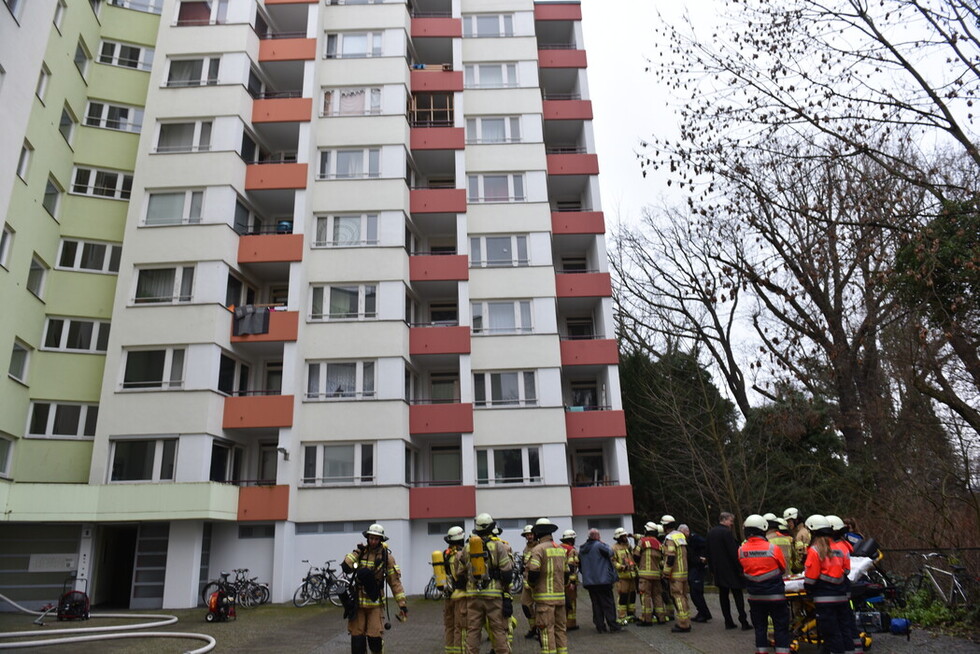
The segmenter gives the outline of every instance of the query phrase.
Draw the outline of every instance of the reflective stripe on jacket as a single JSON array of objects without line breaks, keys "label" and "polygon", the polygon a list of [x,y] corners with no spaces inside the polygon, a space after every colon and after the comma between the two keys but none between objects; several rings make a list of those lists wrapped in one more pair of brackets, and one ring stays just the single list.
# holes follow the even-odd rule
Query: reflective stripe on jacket
[{"label": "reflective stripe on jacket", "polygon": [[539,573],[532,587],[532,596],[535,604],[554,605],[565,605],[565,589],[568,555],[567,550],[560,544],[555,544],[550,535],[543,535],[532,551],[528,565],[529,573]]},{"label": "reflective stripe on jacket", "polygon": [[673,556],[673,563],[668,569],[665,563],[665,573],[668,573],[672,580],[680,580],[688,578],[687,545],[686,538],[682,532],[675,530],[666,536],[663,546],[663,552],[665,559],[669,560]]},{"label": "reflective stripe on jacket", "polygon": [[825,558],[821,559],[817,551],[811,546],[808,550],[805,564],[804,581],[807,589],[817,602],[838,601],[847,601],[848,584],[846,582],[850,566],[848,553],[830,546],[828,554]]},{"label": "reflective stripe on jacket", "polygon": [[781,549],[774,544],[759,536],[752,536],[739,547],[738,555],[747,583],[747,590],[750,600],[761,601],[785,601],[785,588],[782,577],[787,569],[785,558]]},{"label": "reflective stripe on jacket", "polygon": [[365,568],[373,571],[375,580],[381,592],[378,600],[372,600],[363,590],[358,593],[360,607],[377,607],[381,606],[385,594],[383,586],[386,582],[391,589],[394,600],[400,604],[405,602],[405,594],[400,577],[400,568],[397,564],[393,555],[386,544],[382,543],[377,549],[356,549],[345,556],[345,563],[352,568]]},{"label": "reflective stripe on jacket", "polygon": [[613,556],[613,564],[619,579],[632,579],[635,568],[635,563],[629,545],[617,542],[612,546]]},{"label": "reflective stripe on jacket", "polygon": [[634,555],[637,561],[638,577],[646,579],[657,579],[661,578],[661,571],[662,555],[661,544],[657,538],[650,536],[644,536],[639,542],[634,549]]}]

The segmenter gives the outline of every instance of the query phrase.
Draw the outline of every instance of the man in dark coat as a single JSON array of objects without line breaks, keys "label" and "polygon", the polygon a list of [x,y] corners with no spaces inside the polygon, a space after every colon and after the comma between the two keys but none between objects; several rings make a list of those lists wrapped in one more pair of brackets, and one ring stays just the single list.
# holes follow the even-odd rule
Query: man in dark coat
[{"label": "man in dark coat", "polygon": [[692,532],[685,523],[678,528],[686,537],[688,544],[689,586],[692,602],[697,610],[697,614],[691,621],[701,623],[710,621],[712,617],[704,597],[704,588],[705,570],[707,557],[706,542],[705,538],[699,534]]},{"label": "man in dark coat", "polygon": [[738,627],[732,619],[729,592],[734,598],[742,630],[751,630],[752,626],[747,619],[742,591],[745,585],[741,564],[738,559],[738,545],[732,531],[734,515],[727,512],[721,512],[718,523],[707,532],[707,549],[708,565],[719,591],[719,599],[726,630]]}]

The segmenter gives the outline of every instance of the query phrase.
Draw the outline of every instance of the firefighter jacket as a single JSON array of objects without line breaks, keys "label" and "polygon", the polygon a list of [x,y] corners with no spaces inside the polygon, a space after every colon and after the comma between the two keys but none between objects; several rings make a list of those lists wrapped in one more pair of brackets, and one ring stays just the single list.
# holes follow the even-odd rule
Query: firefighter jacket
[{"label": "firefighter jacket", "polygon": [[811,543],[812,537],[808,528],[803,523],[799,523],[796,527],[793,534],[794,546],[797,552],[798,560],[805,561],[807,557],[807,549]]},{"label": "firefighter jacket", "polygon": [[383,603],[385,582],[390,587],[394,598],[399,606],[405,606],[406,598],[400,575],[400,569],[393,555],[386,544],[382,543],[377,547],[372,549],[361,544],[344,558],[344,565],[354,570],[353,578],[358,590],[359,607],[380,607]]},{"label": "firefighter jacket", "polygon": [[568,584],[576,584],[578,580],[577,575],[579,568],[579,561],[578,552],[574,545],[571,544],[561,543],[561,547],[566,550],[567,558],[568,580]]},{"label": "firefighter jacket", "polygon": [[799,563],[800,559],[794,546],[794,542],[792,537],[777,530],[767,532],[767,540],[781,550],[789,571],[798,570],[803,569]]},{"label": "firefighter jacket", "polygon": [[443,553],[445,569],[446,569],[447,583],[444,593],[449,597],[456,599],[463,596],[464,592],[453,573],[457,570],[457,561],[461,552],[461,547],[457,545],[450,545]]},{"label": "firefighter jacket", "polygon": [[537,540],[533,539],[528,539],[521,555],[522,575],[525,581],[527,580],[528,564],[532,550],[537,543]]},{"label": "firefighter jacket", "polygon": [[639,541],[634,549],[633,553],[637,563],[638,576],[642,579],[657,579],[661,578],[662,555],[662,549],[660,541],[656,537],[650,536],[644,536]]},{"label": "firefighter jacket", "polygon": [[529,579],[532,585],[532,596],[535,604],[550,605],[565,605],[565,588],[568,565],[568,551],[560,544],[556,544],[550,535],[546,535],[540,537],[537,544],[533,549],[528,563]]},{"label": "firefighter jacket", "polygon": [[846,602],[848,587],[847,578],[850,568],[850,559],[846,551],[830,546],[826,557],[822,558],[813,546],[808,549],[805,563],[804,578],[805,588],[816,603],[841,602]]},{"label": "firefighter jacket", "polygon": [[663,545],[663,555],[665,559],[664,568],[665,575],[672,580],[686,580],[688,576],[688,569],[687,546],[686,538],[682,532],[675,530],[666,535]]},{"label": "firefighter jacket", "polygon": [[626,543],[621,543],[617,541],[612,547],[613,555],[613,565],[617,573],[619,579],[632,579],[636,568],[630,546]]},{"label": "firefighter jacket", "polygon": [[495,599],[502,599],[506,588],[509,588],[513,573],[514,564],[511,549],[506,542],[499,540],[484,538],[484,549],[486,553],[486,575],[480,579],[474,576],[470,559],[470,550],[465,545],[457,559],[454,577],[461,582],[465,579],[465,596]]},{"label": "firefighter jacket", "polygon": [[785,587],[782,577],[787,571],[786,561],[782,550],[775,544],[759,536],[752,536],[739,547],[738,556],[747,584],[746,586],[750,601],[785,601]]}]

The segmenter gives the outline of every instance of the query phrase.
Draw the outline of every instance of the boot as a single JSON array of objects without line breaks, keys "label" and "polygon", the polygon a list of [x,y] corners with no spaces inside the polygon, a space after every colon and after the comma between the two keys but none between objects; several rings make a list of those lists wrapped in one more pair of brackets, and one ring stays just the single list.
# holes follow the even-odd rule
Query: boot
[{"label": "boot", "polygon": [[352,654],[367,654],[367,637],[364,635],[355,636],[351,635],[351,650]]}]

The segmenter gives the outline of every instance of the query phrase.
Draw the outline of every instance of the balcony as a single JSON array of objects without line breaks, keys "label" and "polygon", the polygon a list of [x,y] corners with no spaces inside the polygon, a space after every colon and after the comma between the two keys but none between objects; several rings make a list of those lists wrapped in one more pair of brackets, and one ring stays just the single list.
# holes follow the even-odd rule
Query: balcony
[{"label": "balcony", "polygon": [[245,189],[249,191],[276,190],[298,190],[307,188],[308,164],[302,163],[277,163],[270,163],[248,164],[246,168]]},{"label": "balcony", "polygon": [[451,65],[447,64],[442,66],[427,66],[423,69],[412,69],[410,75],[410,91],[414,93],[419,92],[450,92],[463,91],[464,85],[463,73],[459,71],[451,71]]},{"label": "balcony", "polygon": [[280,428],[292,427],[294,396],[290,395],[244,395],[242,396],[232,396],[225,398],[222,425],[223,429]]},{"label": "balcony", "polygon": [[470,328],[465,326],[414,326],[410,328],[409,339],[410,355],[455,354],[469,354],[471,350],[471,341]]},{"label": "balcony", "polygon": [[238,262],[241,264],[294,262],[301,261],[303,257],[303,234],[267,234],[263,235],[240,236],[239,241]]},{"label": "balcony", "polygon": [[310,122],[312,116],[313,102],[311,98],[293,97],[294,98],[282,97],[280,98],[257,99],[253,101],[252,118],[252,123]]},{"label": "balcony", "polygon": [[446,127],[412,127],[410,134],[410,149],[415,150],[463,150],[465,146],[465,132],[464,128]]},{"label": "balcony", "polygon": [[632,487],[628,485],[608,485],[604,486],[571,487],[572,514],[576,516],[582,516],[632,514],[634,510]]},{"label": "balcony", "polygon": [[575,95],[563,96],[550,94],[543,100],[543,120],[593,120],[593,113],[591,101],[581,99]]},{"label": "balcony", "polygon": [[409,492],[409,519],[433,519],[466,518],[476,513],[476,490],[474,486],[433,486],[429,487],[412,487]]},{"label": "balcony", "polygon": [[410,434],[468,433],[473,431],[473,406],[469,403],[446,403],[444,404],[411,404],[409,411]]},{"label": "balcony", "polygon": [[559,272],[556,276],[556,295],[560,298],[591,297],[612,297],[610,273],[592,272],[563,273]]},{"label": "balcony", "polygon": [[465,281],[469,279],[468,257],[464,255],[412,255],[409,260],[410,270],[410,278],[411,282],[430,281]]},{"label": "balcony", "polygon": [[582,21],[582,16],[581,7],[579,2],[571,2],[567,3],[557,2],[544,4],[542,3],[535,3],[534,8],[534,17],[535,21]]},{"label": "balcony", "polygon": [[561,362],[563,366],[590,365],[618,365],[618,343],[612,339],[577,339],[575,340],[564,340],[560,342],[561,354]]},{"label": "balcony", "polygon": [[289,485],[284,485],[268,486],[244,486],[239,489],[238,512],[237,521],[282,521],[288,519],[289,496]]},{"label": "balcony", "polygon": [[259,62],[312,61],[316,59],[316,39],[302,38],[272,38],[261,40],[259,46]]},{"label": "balcony", "polygon": [[552,233],[557,234],[601,234],[605,233],[603,212],[593,211],[552,211]]},{"label": "balcony", "polygon": [[422,188],[410,190],[410,210],[412,214],[433,213],[466,213],[466,190],[453,188]]},{"label": "balcony", "polygon": [[547,154],[547,174],[552,175],[597,175],[599,171],[597,155],[576,151],[569,152],[561,151]]},{"label": "balcony", "polygon": [[570,439],[591,438],[616,438],[625,437],[627,433],[624,410],[605,410],[601,407],[570,407],[565,414],[566,437]]},{"label": "balcony", "polygon": [[413,39],[418,38],[462,38],[462,20],[459,18],[453,18],[450,16],[430,16],[414,15],[411,20],[411,36]]},{"label": "balcony", "polygon": [[231,342],[236,344],[243,343],[296,342],[298,334],[299,313],[294,311],[269,311],[269,332],[261,334],[254,334],[232,335]]},{"label": "balcony", "polygon": [[550,46],[546,48],[540,48],[538,52],[539,64],[539,68],[587,68],[587,60],[585,50],[575,49],[574,44],[568,44],[564,45]]}]

